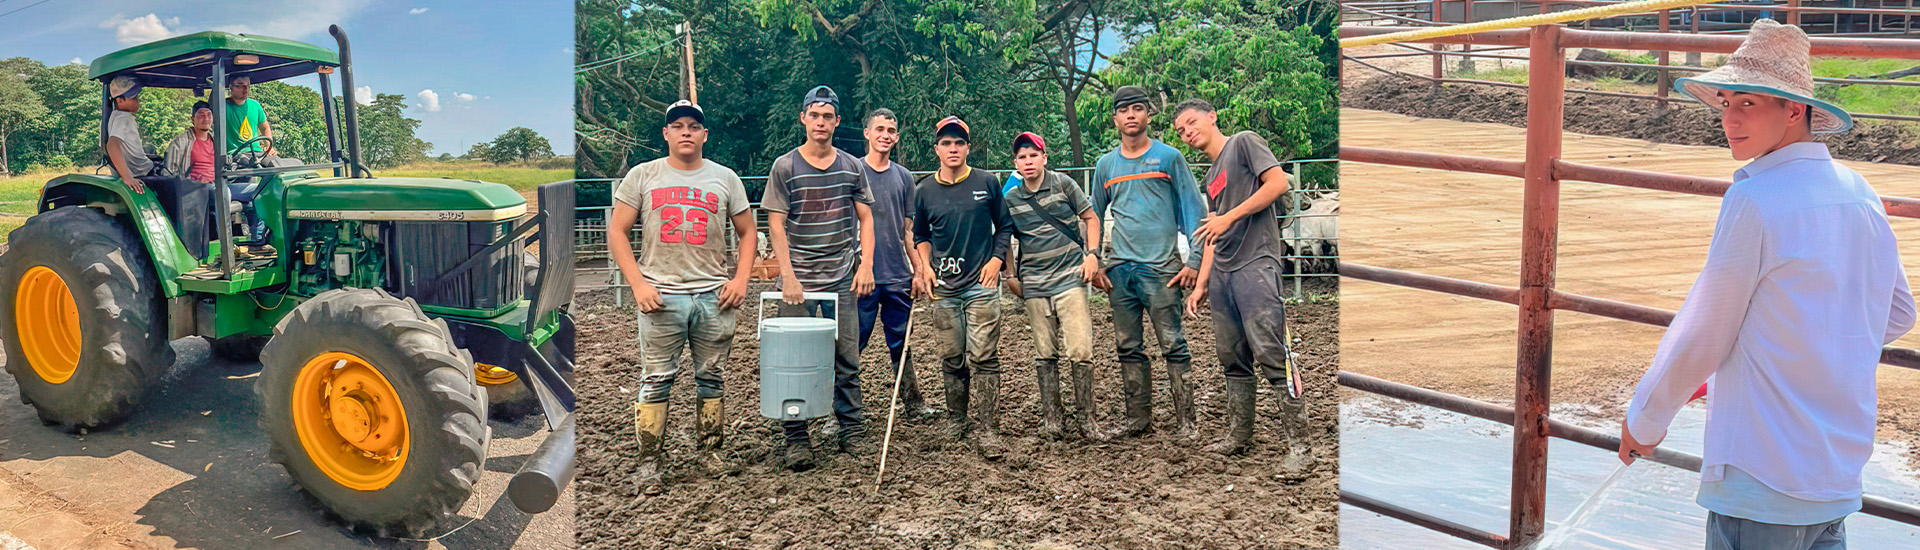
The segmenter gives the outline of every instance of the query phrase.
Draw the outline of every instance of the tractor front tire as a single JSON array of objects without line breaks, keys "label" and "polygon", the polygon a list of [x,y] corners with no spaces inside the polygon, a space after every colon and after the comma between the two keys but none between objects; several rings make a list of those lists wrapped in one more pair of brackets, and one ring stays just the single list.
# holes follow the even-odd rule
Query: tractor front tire
[{"label": "tractor front tire", "polygon": [[9,235],[9,249],[0,259],[0,334],[8,359],[4,368],[19,382],[21,400],[34,405],[42,422],[70,431],[98,428],[120,422],[130,415],[149,384],[174,363],[174,353],[169,345],[165,303],[144,243],[116,220],[94,209],[68,206],[35,215]]},{"label": "tractor front tire", "polygon": [[263,372],[256,386],[262,409],[260,424],[271,440],[271,455],[308,494],[354,529],[387,537],[429,538],[447,533],[456,514],[471,495],[482,470],[490,436],[484,391],[475,383],[472,355],[456,347],[445,321],[429,318],[412,299],[399,299],[376,289],[342,289],[325,292],[296,308],[278,326],[262,354]]}]

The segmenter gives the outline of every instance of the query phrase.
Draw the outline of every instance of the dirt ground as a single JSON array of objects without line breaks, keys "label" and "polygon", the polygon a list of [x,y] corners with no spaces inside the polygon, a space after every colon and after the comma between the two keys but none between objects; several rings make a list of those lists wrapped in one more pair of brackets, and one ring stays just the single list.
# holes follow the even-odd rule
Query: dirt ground
[{"label": "dirt ground", "polygon": [[[1420,80],[1380,76],[1344,81],[1341,100],[1344,107],[1378,110],[1425,118],[1440,118],[1470,122],[1489,122],[1524,128],[1526,119],[1526,90],[1481,85],[1453,84],[1437,87]],[[1726,147],[1725,136],[1720,130],[1718,113],[1679,95],[1663,113],[1654,101],[1573,93],[1565,95],[1565,131],[1684,145]],[[1914,165],[1920,165],[1920,135],[1916,135],[1915,124],[1861,119],[1850,132],[1824,138],[1839,159]],[[1359,69],[1374,76],[1381,73]]]},{"label": "dirt ground", "polygon": [[[1347,162],[1343,165],[1342,254],[1348,262],[1504,285],[1516,285],[1518,275],[1522,187],[1516,178]],[[1517,311],[1512,305],[1350,279],[1342,286],[1342,363],[1347,370],[1494,402],[1512,402]],[[1704,261],[1720,199],[1569,181],[1561,187],[1557,288],[1568,292],[1673,310],[1679,307]],[[1663,328],[1569,312],[1556,314],[1552,388],[1555,414],[1578,414],[1616,422],[1663,334]],[[1524,130],[1506,125],[1417,118],[1378,111],[1343,108],[1343,145],[1458,153],[1460,143],[1475,143],[1469,154],[1508,159],[1523,158]],[[1741,165],[1722,149],[1568,133],[1562,158],[1574,162],[1725,179]],[[1920,444],[1920,371],[1883,365],[1880,369],[1880,438]],[[1920,167],[1849,161],[1881,194],[1920,197]],[[1920,219],[1892,219],[1910,273],[1920,272]],[[1920,347],[1920,334],[1911,333],[1894,346]],[[1908,463],[1920,466],[1919,452]]]},{"label": "dirt ground", "polygon": [[[751,311],[743,309],[728,371],[729,448],[749,466],[740,476],[710,480],[691,473],[692,384],[688,373],[676,385],[667,438],[672,469],[666,494],[644,498],[632,476],[638,456],[630,410],[640,378],[633,309],[613,306],[607,290],[581,295],[579,369],[578,541],[581,549],[648,548],[1330,548],[1337,545],[1337,406],[1333,375],[1337,371],[1338,315],[1334,280],[1308,286],[1322,298],[1290,308],[1288,317],[1307,376],[1316,466],[1309,480],[1293,485],[1278,479],[1279,439],[1274,395],[1262,384],[1254,452],[1230,459],[1199,450],[1224,432],[1223,378],[1213,353],[1210,319],[1189,319],[1182,323],[1195,356],[1196,404],[1202,439],[1192,445],[1175,442],[1164,432],[1114,445],[1045,442],[1034,436],[1040,417],[1030,361],[1031,332],[1015,302],[1007,298],[1000,351],[1006,370],[1002,425],[1013,454],[992,464],[944,435],[945,420],[897,424],[883,485],[875,486],[877,458],[815,452],[826,460],[821,468],[798,474],[777,470],[773,423],[757,415],[757,351]],[[1120,392],[1108,306],[1102,294],[1095,299],[1097,421],[1108,427],[1120,419]],[[862,360],[870,426],[883,431],[892,378],[878,334]],[[941,384],[928,321],[917,316],[912,344],[922,390],[937,405]],[[1155,361],[1155,426],[1171,427],[1171,412],[1163,372]]]}]

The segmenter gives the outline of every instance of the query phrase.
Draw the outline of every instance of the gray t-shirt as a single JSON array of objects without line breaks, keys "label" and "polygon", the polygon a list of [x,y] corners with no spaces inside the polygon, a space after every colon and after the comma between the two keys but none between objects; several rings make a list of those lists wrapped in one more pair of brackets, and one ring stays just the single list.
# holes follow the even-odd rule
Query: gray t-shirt
[{"label": "gray t-shirt", "polygon": [[663,294],[697,294],[712,291],[724,285],[735,273],[734,255],[727,253],[727,233],[732,230],[731,217],[749,209],[749,201],[742,182],[734,171],[715,162],[704,160],[698,169],[690,171],[677,170],[663,158],[637,165],[629,171],[614,192],[615,200],[641,211],[642,236],[637,244],[640,249],[639,265],[643,276]]},{"label": "gray t-shirt", "polygon": [[[1268,170],[1282,167],[1270,149],[1266,140],[1254,132],[1244,131],[1229,137],[1220,156],[1209,170],[1203,181],[1212,213],[1224,214],[1250,198],[1263,185],[1260,176]],[[1215,240],[1216,252],[1213,268],[1220,271],[1235,271],[1260,257],[1270,257],[1278,261],[1282,258],[1282,235],[1278,218],[1283,212],[1283,201],[1275,200],[1265,211],[1254,213],[1235,222]]]},{"label": "gray t-shirt", "polygon": [[875,234],[874,271],[876,284],[894,284],[911,282],[912,274],[904,241],[905,220],[912,215],[913,180],[907,168],[896,162],[890,162],[887,171],[876,171],[863,160],[861,164],[873,195],[872,208]]},{"label": "gray t-shirt", "polygon": [[863,161],[835,148],[835,161],[825,170],[812,167],[796,149],[776,159],[772,166],[761,205],[767,212],[785,212],[790,262],[803,289],[809,291],[840,291],[848,289],[860,259],[859,226],[855,203],[873,203],[873,193],[864,175]]},{"label": "gray t-shirt", "polygon": [[[1074,238],[1085,239],[1080,214],[1092,208],[1090,201],[1077,183],[1062,173],[1047,171],[1043,178],[1044,182],[1038,190],[1032,190],[1023,182],[1017,172],[1010,176],[1004,190],[1004,198],[1018,244],[1018,274],[1025,298],[1049,297],[1080,286],[1085,283],[1079,274],[1086,248]],[[1063,232],[1055,225],[1063,225],[1075,232],[1071,235]]]},{"label": "gray t-shirt", "polygon": [[153,169],[153,162],[146,156],[145,147],[140,135],[138,123],[132,113],[116,109],[109,115],[108,128],[108,138],[118,137],[121,141],[121,149],[127,168],[137,177],[149,175]]}]

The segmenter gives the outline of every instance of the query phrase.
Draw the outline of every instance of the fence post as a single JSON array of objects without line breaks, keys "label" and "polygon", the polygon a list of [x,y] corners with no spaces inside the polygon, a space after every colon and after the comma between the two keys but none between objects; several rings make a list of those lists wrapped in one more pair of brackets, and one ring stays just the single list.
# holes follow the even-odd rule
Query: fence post
[{"label": "fence post", "polygon": [[[1438,53],[1445,50],[1444,45],[1436,42],[1429,45],[1432,55],[1432,76],[1436,87],[1440,85],[1440,79],[1444,78],[1444,56]],[[1433,0],[1431,7],[1431,21],[1435,23],[1443,22],[1443,11],[1442,0]]]},{"label": "fence post", "polygon": [[[1799,26],[1801,20],[1800,13],[1797,9],[1801,4],[1801,0],[1787,0],[1787,19],[1786,24],[1794,26]],[[1836,22],[1839,16],[1835,14]],[[1836,24],[1836,32],[1838,32],[1837,28]]]},{"label": "fence post", "polygon": [[[1670,64],[1670,52],[1666,50],[1657,51],[1656,59],[1658,64],[1662,66],[1657,72],[1656,91],[1657,102],[1656,107],[1657,112],[1665,112],[1670,107],[1666,98],[1669,96],[1670,76],[1669,70],[1664,67]],[[1670,11],[1661,9],[1658,13],[1659,20],[1658,31],[1663,34],[1670,33]]]},{"label": "fence post", "polygon": [[1515,393],[1515,427],[1511,490],[1510,547],[1519,548],[1537,539],[1544,532],[1551,360],[1553,312],[1547,303],[1555,278],[1559,184],[1554,174],[1554,164],[1561,155],[1564,106],[1564,54],[1560,45],[1561,32],[1558,24],[1533,27],[1529,45],[1529,71],[1527,141],[1524,173],[1522,252]]}]

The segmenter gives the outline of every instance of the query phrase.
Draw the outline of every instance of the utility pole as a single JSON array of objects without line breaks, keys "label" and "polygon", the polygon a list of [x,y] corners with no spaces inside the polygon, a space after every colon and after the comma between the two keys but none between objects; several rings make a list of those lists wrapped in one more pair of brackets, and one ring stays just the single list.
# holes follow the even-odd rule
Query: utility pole
[{"label": "utility pole", "polygon": [[697,78],[695,70],[691,20],[675,26],[675,30],[680,34],[683,42],[682,57],[682,88],[686,99],[698,104],[697,91]]}]

